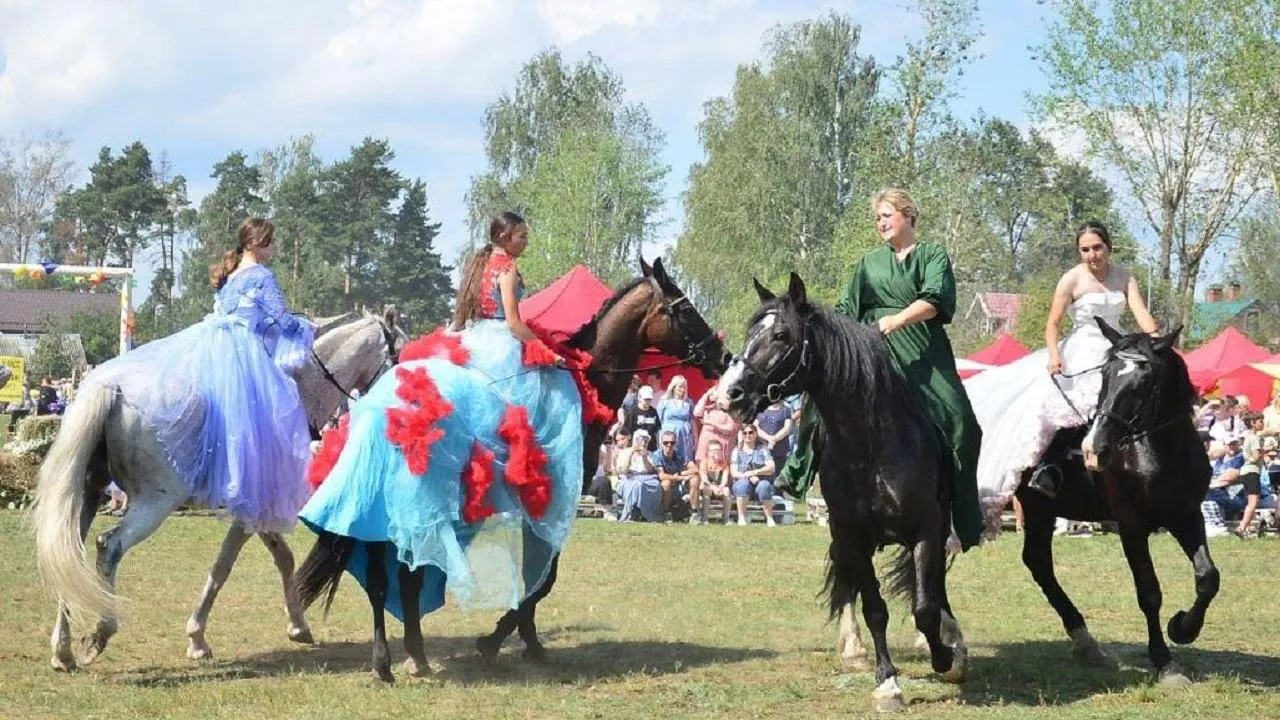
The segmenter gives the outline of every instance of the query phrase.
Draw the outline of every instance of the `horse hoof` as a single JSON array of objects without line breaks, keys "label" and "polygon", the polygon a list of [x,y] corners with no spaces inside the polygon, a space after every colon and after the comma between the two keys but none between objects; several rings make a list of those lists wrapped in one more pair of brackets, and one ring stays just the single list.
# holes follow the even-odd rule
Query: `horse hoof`
[{"label": "horse hoof", "polygon": [[485,661],[490,664],[496,664],[500,647],[500,643],[489,636],[483,636],[476,639],[476,644],[477,650]]},{"label": "horse hoof", "polygon": [[411,657],[406,659],[403,665],[403,669],[408,676],[418,678],[430,677],[435,672],[430,666],[429,662],[424,660],[422,663],[418,663],[414,658]]},{"label": "horse hoof", "polygon": [[55,654],[51,659],[51,666],[55,671],[62,672],[71,673],[77,670],[77,663],[74,656],[62,656]]},{"label": "horse hoof", "polygon": [[315,643],[312,633],[308,627],[302,627],[290,626],[286,632],[290,641],[300,644],[311,645]]},{"label": "horse hoof", "polygon": [[373,678],[376,685],[387,686],[394,685],[395,679],[393,675],[389,667],[380,667],[374,669]]},{"label": "horse hoof", "polygon": [[1189,644],[1195,641],[1199,635],[1200,627],[1187,629],[1187,615],[1186,611],[1178,611],[1172,616],[1167,625],[1167,634],[1171,642],[1180,645],[1184,645]]},{"label": "horse hoof", "polygon": [[1189,687],[1193,683],[1175,663],[1171,663],[1160,671],[1158,679],[1160,686],[1167,688],[1174,689]]},{"label": "horse hoof", "polygon": [[85,636],[80,642],[79,664],[84,665],[88,665],[93,663],[102,653],[105,649],[105,642],[100,642],[95,636]]},{"label": "horse hoof", "polygon": [[189,646],[186,654],[189,659],[195,661],[201,661],[210,660],[214,657],[211,647],[204,643],[197,644],[193,642]]},{"label": "horse hoof", "polygon": [[896,695],[878,696],[873,695],[872,702],[874,711],[878,713],[897,713],[906,711],[906,705],[900,694]]},{"label": "horse hoof", "polygon": [[940,673],[940,679],[945,682],[953,684],[958,684],[964,682],[967,678],[968,663],[967,650],[963,645],[953,649],[954,655],[950,669],[944,672]]},{"label": "horse hoof", "polygon": [[540,645],[530,645],[525,648],[523,655],[524,659],[529,662],[540,665],[548,663],[547,653],[544,646]]}]

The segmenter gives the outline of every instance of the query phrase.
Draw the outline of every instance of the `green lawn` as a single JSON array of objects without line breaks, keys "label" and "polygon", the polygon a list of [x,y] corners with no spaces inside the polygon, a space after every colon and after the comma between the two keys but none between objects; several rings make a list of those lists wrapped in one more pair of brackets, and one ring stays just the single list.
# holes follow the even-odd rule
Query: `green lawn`
[{"label": "green lawn", "polygon": [[[126,557],[120,574],[125,603],[120,632],[99,663],[70,677],[48,669],[48,641],[53,605],[36,580],[30,540],[17,513],[0,512],[0,718],[250,718],[591,717],[861,717],[870,714],[871,674],[845,672],[833,652],[835,632],[817,603],[827,539],[823,528],[618,525],[583,520],[563,560],[559,585],[538,614],[552,662],[543,668],[523,662],[513,637],[496,668],[485,667],[473,650],[473,637],[490,629],[497,615],[443,611],[424,622],[429,655],[443,666],[434,678],[378,687],[369,679],[369,606],[353,582],[345,582],[330,618],[311,617],[319,645],[307,648],[288,643],[275,569],[261,544],[249,544],[215,609],[208,633],[218,659],[201,665],[186,660],[183,627],[226,526],[208,517],[171,517],[154,537]],[[1280,639],[1277,635],[1275,540],[1214,539],[1212,547],[1223,574],[1223,586],[1198,645],[1173,651],[1197,683],[1184,691],[1152,687],[1141,620],[1117,538],[1060,539],[1056,547],[1061,578],[1090,621],[1092,632],[1122,660],[1119,672],[1073,665],[1058,620],[1019,563],[1020,542],[1012,535],[960,558],[950,576],[951,597],[972,650],[971,677],[960,687],[932,681],[926,657],[910,648],[915,634],[905,608],[894,605],[890,633],[912,717],[1241,718],[1280,717]],[[1191,569],[1168,537],[1159,537],[1153,547],[1169,613],[1190,603]],[[310,545],[310,537],[301,529],[293,546],[300,557]],[[393,650],[400,671],[399,626],[392,620]]]}]

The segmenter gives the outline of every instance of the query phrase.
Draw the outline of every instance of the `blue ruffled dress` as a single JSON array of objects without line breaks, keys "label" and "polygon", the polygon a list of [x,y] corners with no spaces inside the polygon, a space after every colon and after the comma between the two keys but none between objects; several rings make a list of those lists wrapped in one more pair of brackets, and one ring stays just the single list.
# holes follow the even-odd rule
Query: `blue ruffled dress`
[{"label": "blue ruffled dress", "polygon": [[222,509],[254,531],[288,532],[309,493],[304,474],[310,457],[307,420],[292,373],[306,361],[314,339],[312,324],[289,314],[274,275],[262,265],[252,265],[234,272],[217,294],[214,311],[202,321],[178,333],[145,344],[97,367],[86,376],[81,388],[97,385],[113,389],[142,417],[197,503]]},{"label": "blue ruffled dress", "polygon": [[[567,542],[582,488],[583,438],[581,400],[571,374],[561,369],[523,366],[521,342],[510,333],[503,316],[495,277],[490,280],[488,310],[460,333],[470,359],[464,367],[439,357],[404,362],[386,374],[352,407],[348,438],[335,465],[299,516],[309,527],[362,541],[345,568],[365,587],[368,582],[368,557],[363,543],[390,542],[396,550],[382,555],[389,583],[386,610],[403,621],[397,563],[427,570],[418,610],[424,615],[443,606],[447,591],[463,609],[511,609],[544,583],[552,560]],[[432,425],[444,433],[431,445],[426,475],[414,474],[400,448],[388,439],[388,410],[406,407],[398,392],[401,372],[424,369],[453,410]],[[526,408],[537,445],[546,453],[551,499],[541,517],[533,518],[505,477],[510,451],[497,429],[512,404]],[[466,491],[462,477],[476,443],[493,454],[493,481],[486,495],[495,512],[483,520],[468,524],[463,515]]]}]

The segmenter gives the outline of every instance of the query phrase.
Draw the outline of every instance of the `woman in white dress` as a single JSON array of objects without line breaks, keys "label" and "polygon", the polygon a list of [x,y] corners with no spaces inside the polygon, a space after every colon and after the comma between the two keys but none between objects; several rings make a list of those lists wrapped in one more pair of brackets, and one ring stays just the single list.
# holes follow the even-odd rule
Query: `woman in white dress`
[{"label": "woman in white dress", "polygon": [[[1092,221],[1077,230],[1076,243],[1081,262],[1065,273],[1057,284],[1045,330],[1046,348],[1010,364],[986,370],[964,383],[983,433],[977,470],[979,490],[989,521],[995,521],[1017,488],[1024,470],[1037,468],[1028,485],[1054,498],[1061,474],[1053,463],[1040,464],[1053,436],[1061,429],[1083,425],[1097,408],[1102,374],[1095,371],[1110,345],[1094,321],[1099,316],[1115,327],[1127,306],[1141,330],[1154,334],[1158,328],[1145,304],[1137,280],[1125,269],[1111,264],[1112,242],[1106,227]],[[1066,339],[1059,341],[1061,320],[1069,314],[1073,327]]]}]

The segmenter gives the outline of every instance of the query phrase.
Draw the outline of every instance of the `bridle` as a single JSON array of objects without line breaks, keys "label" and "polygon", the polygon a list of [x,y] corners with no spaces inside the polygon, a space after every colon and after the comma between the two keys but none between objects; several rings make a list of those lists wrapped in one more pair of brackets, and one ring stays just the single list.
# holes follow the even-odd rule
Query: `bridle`
[{"label": "bridle", "polygon": [[[1171,418],[1151,428],[1143,429],[1138,427],[1147,413],[1149,401],[1158,394],[1154,391],[1143,393],[1135,412],[1127,419],[1112,411],[1099,408],[1096,416],[1116,423],[1122,426],[1127,432],[1116,441],[1116,448],[1122,450],[1152,436],[1184,419],[1181,414],[1176,414]],[[1114,358],[1138,364],[1150,364],[1149,359],[1142,355],[1119,350]],[[1159,387],[1161,376],[1158,369],[1155,384]]]},{"label": "bridle", "polygon": [[[355,389],[362,397],[377,382],[386,371],[399,363],[399,351],[396,346],[396,338],[390,327],[385,323],[378,320],[384,343],[384,361],[382,367],[362,386]],[[350,400],[354,402],[356,398],[353,392],[346,389],[329,369],[315,351],[314,346],[311,351],[312,358],[326,380]]]},{"label": "bridle", "polygon": [[[748,336],[743,355],[738,358],[749,370],[765,379],[768,383],[765,388],[765,396],[772,404],[803,391],[798,385],[802,373],[807,374],[810,362],[810,344],[808,324],[803,320],[800,327],[801,341],[798,345],[794,344],[790,345],[785,353],[767,369],[760,369],[747,358],[747,352],[752,346],[752,338]],[[798,352],[798,356],[790,369],[782,379],[775,381],[769,381],[775,373],[779,373],[791,357]]]},{"label": "bridle", "polygon": [[[665,291],[654,277],[650,276],[648,279],[660,309],[680,337],[687,350],[686,355],[673,365],[689,363],[699,367],[708,367],[712,361],[710,346],[718,341],[715,332],[708,327],[707,331],[695,340],[687,327],[681,322],[679,308],[682,302],[693,307],[687,296],[683,294],[668,302]],[[719,360],[726,365],[729,353]],[[644,368],[648,370],[657,368]]]}]

